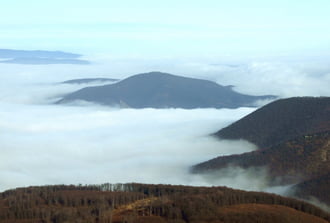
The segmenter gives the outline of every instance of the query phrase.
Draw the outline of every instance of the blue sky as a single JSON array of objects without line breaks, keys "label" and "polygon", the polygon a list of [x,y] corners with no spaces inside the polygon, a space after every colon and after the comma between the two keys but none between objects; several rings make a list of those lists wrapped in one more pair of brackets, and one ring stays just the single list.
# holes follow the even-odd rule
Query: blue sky
[{"label": "blue sky", "polygon": [[132,56],[179,57],[240,55],[263,54],[272,54],[292,52],[325,51],[330,50],[330,2],[325,0],[305,1],[262,1],[255,0],[249,1],[237,0],[229,1],[213,0],[197,1],[175,0],[161,1],[139,0],[108,1],[102,0],[85,1],[67,0],[47,1],[33,0],[29,1],[17,0],[2,1],[0,11],[1,16],[0,25],[1,33],[0,38],[1,48],[67,50],[86,54],[95,53],[102,53],[120,56]]}]

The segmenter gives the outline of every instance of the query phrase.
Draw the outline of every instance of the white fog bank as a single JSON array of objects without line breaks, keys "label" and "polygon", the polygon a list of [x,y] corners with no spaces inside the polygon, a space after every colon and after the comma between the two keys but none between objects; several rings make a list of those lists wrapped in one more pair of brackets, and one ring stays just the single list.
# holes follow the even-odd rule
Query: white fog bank
[{"label": "white fog bank", "polygon": [[21,105],[2,104],[0,127],[1,135],[0,190],[21,186],[52,184],[76,184],[80,183],[129,182],[180,184],[199,185],[211,185],[211,183],[197,176],[191,175],[188,172],[190,166],[220,155],[225,155],[250,151],[255,149],[254,145],[241,141],[234,142],[228,141],[219,141],[207,135],[251,112],[252,108],[242,108],[234,110],[226,109],[219,110],[213,109],[198,109],[194,110],[168,109],[163,110],[149,109],[138,110],[130,109],[111,109],[103,107],[80,107]]},{"label": "white fog bank", "polygon": [[157,70],[184,76],[213,80],[222,85],[235,85],[234,89],[246,94],[273,94],[281,97],[302,96],[330,96],[330,67],[325,58],[318,60],[299,59],[295,60],[253,59],[248,60],[215,58],[194,59],[190,58],[180,59],[147,59],[135,58],[95,57],[90,66],[68,65],[28,65],[0,64],[1,75],[0,94],[0,191],[21,186],[53,184],[83,184],[129,182],[199,185],[223,185],[240,189],[282,192],[286,188],[269,188],[267,182],[267,173],[265,169],[225,169],[215,176],[195,175],[189,174],[189,168],[193,165],[221,155],[237,154],[254,150],[256,146],[243,141],[220,141],[209,135],[255,110],[253,108],[223,109],[196,109],[192,110],[176,109],[118,109],[89,104],[78,106],[52,105],[62,95],[79,89],[88,85],[65,85],[57,83],[67,80],[78,78],[113,78],[122,79],[131,75]]}]

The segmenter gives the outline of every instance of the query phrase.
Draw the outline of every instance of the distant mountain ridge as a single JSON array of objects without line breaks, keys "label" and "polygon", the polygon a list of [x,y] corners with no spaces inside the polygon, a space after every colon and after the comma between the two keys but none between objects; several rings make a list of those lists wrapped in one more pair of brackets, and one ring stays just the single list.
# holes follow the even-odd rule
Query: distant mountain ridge
[{"label": "distant mountain ridge", "polygon": [[0,58],[15,58],[19,57],[20,58],[24,57],[45,58],[52,58],[71,59],[80,57],[83,55],[77,54],[61,51],[57,51],[37,50],[22,50],[4,49],[0,49]]},{"label": "distant mountain ridge", "polygon": [[210,81],[205,80],[183,77],[161,72],[151,72],[136,75],[129,77],[115,84],[93,87],[88,87],[64,96],[62,100],[58,101],[59,104],[68,103],[78,100],[82,100],[95,103],[111,106],[121,106],[133,108],[183,108],[187,109],[200,108],[235,108],[245,106],[253,106],[259,100],[268,100],[276,98],[272,95],[260,96],[253,96],[241,94],[233,91],[231,86],[226,87]]},{"label": "distant mountain ridge", "polygon": [[60,51],[35,50],[22,50],[4,49],[0,49],[0,63],[23,64],[39,65],[46,64],[71,64],[86,65],[91,63],[86,60],[78,59],[83,55],[66,52]]}]

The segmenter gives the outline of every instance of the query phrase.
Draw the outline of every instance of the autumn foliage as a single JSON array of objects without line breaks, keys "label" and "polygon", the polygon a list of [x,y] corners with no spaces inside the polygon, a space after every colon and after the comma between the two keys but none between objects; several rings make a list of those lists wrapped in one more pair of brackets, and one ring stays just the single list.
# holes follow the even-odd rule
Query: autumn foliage
[{"label": "autumn foliage", "polygon": [[[85,186],[64,186],[66,185],[20,188],[0,193],[0,222],[35,223],[53,223],[72,222],[83,223],[87,222],[104,223],[126,223],[135,222],[154,223],[171,222],[176,223],[195,222],[286,222],[290,218],[292,223],[297,222],[326,222],[330,220],[330,215],[316,207],[304,202],[271,194],[256,192],[248,192],[222,187],[200,187],[134,184],[109,184]],[[302,221],[308,219],[313,221]]]}]

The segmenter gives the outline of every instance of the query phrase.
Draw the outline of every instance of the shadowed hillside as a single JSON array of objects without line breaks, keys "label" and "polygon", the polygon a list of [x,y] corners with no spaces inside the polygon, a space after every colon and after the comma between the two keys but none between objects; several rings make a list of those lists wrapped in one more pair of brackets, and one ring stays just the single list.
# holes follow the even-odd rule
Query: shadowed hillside
[{"label": "shadowed hillside", "polygon": [[330,205],[330,172],[326,174],[319,177],[314,178],[300,183],[294,186],[292,189],[293,194],[297,197],[299,197],[305,199],[317,198],[318,200],[327,204]]},{"label": "shadowed hillside", "polygon": [[221,222],[225,223],[234,222],[250,223],[259,222],[278,222],[303,223],[311,222],[315,223],[328,222],[330,215],[314,206],[304,202],[271,194],[255,192],[248,192],[221,187],[215,187],[209,188],[201,187],[131,184],[105,184],[98,186],[52,186],[21,188],[0,193],[0,222],[25,222],[46,222],[58,223],[65,222],[97,222],[101,223],[142,222],[146,223],[171,222],[181,223],[190,222]]},{"label": "shadowed hillside", "polygon": [[318,221],[314,217],[307,214],[303,214],[299,213],[294,209],[278,205],[253,204],[241,204],[239,205],[234,205],[223,207],[219,209],[220,213],[224,215],[224,219],[228,220],[228,222],[276,222],[281,223],[302,222],[311,222]]},{"label": "shadowed hillside", "polygon": [[[194,166],[192,170],[195,172],[205,172],[218,170],[230,166],[238,166],[243,168],[258,167],[267,167],[270,179],[273,179],[275,184],[289,184],[301,182],[303,180],[319,177],[330,172],[330,131],[320,133],[307,135],[306,135],[278,144],[267,149],[259,150],[237,155],[221,156],[206,162]],[[330,194],[330,186],[328,191]]]},{"label": "shadowed hillside", "polygon": [[152,72],[132,76],[114,84],[94,87],[88,87],[67,95],[57,103],[69,103],[77,100],[81,100],[111,106],[117,106],[135,108],[183,108],[187,109],[200,108],[235,108],[245,106],[254,106],[258,100],[274,99],[274,96],[251,96],[238,93],[232,90],[230,86],[226,87],[210,81],[205,80],[182,77],[160,72]]},{"label": "shadowed hillside", "polygon": [[330,172],[330,97],[324,97],[315,98],[309,97],[301,97],[278,100],[265,106],[227,127],[215,134],[219,137],[227,139],[245,139],[258,145],[259,149],[255,151],[242,154],[226,156],[221,156],[194,166],[191,169],[193,173],[216,173],[217,171],[227,167],[253,168],[258,167],[267,170],[269,181],[272,185],[279,185],[296,184],[295,189],[291,191],[296,196],[305,199],[312,196],[330,205],[330,199],[326,194],[330,194],[329,174]]},{"label": "shadowed hillside", "polygon": [[298,97],[292,98],[278,100],[267,105],[246,116],[240,120],[221,130],[214,135],[224,139],[245,139],[255,144],[261,148],[266,148],[302,135],[315,133],[330,130],[330,97],[321,97],[317,98],[311,97]]}]

